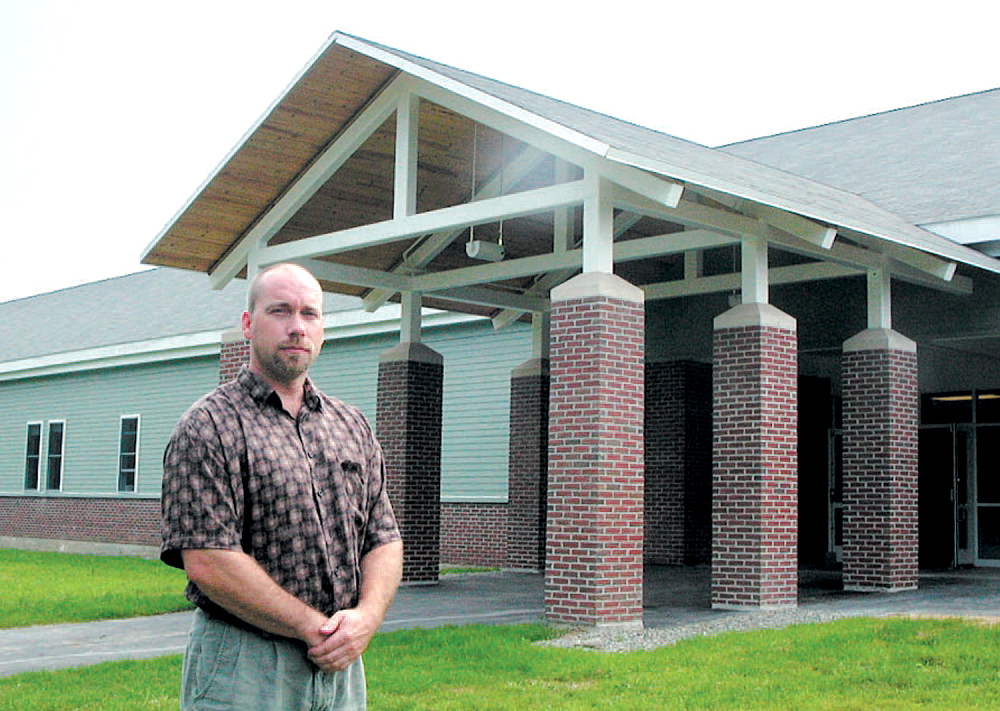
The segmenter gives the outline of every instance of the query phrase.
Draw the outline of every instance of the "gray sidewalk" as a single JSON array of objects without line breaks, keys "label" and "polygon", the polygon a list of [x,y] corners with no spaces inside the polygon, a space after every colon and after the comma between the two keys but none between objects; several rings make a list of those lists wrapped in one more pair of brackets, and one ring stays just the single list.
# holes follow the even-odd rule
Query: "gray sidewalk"
[{"label": "gray sidewalk", "polygon": [[[0,631],[0,677],[30,671],[81,666],[122,659],[142,659],[183,652],[192,612],[171,615],[81,624],[53,625]],[[890,594],[844,593],[837,572],[800,570],[798,617],[807,622],[812,612],[835,616],[937,615],[1000,617],[1000,569],[972,569],[922,573],[918,591]],[[544,604],[543,575],[506,572],[443,576],[438,585],[402,587],[382,630],[473,624],[511,624],[542,620]],[[703,625],[708,629],[717,622],[759,619],[758,613],[713,611],[710,605],[708,568],[651,567],[646,570],[644,623],[647,631]]]}]

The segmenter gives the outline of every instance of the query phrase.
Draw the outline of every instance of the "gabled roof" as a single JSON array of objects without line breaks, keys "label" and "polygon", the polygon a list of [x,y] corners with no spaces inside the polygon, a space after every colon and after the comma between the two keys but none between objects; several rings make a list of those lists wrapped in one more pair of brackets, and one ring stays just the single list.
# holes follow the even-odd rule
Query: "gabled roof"
[{"label": "gabled roof", "polygon": [[[0,363],[57,354],[207,332],[227,330],[238,326],[241,312],[245,307],[245,284],[235,282],[220,291],[212,290],[204,274],[181,270],[157,268],[25,298],[0,303],[0,319],[7,333],[23,336],[0,340]],[[360,308],[357,298],[326,294],[324,304],[325,312]]]},{"label": "gabled roof", "polygon": [[[832,244],[833,230],[848,243],[837,245],[840,262],[862,271],[887,256],[949,280],[957,262],[1000,274],[999,261],[922,229],[858,195],[721,150],[715,150],[351,36],[337,32],[145,251],[143,262],[211,272],[221,285],[243,270],[253,250],[265,249],[274,254],[304,256],[327,271],[324,288],[362,297],[378,286],[386,292],[441,290],[435,306],[491,314],[515,296],[547,297],[541,277],[555,263],[580,266],[578,261],[554,259],[552,206],[579,209],[585,198],[583,176],[593,172],[627,189],[616,191],[617,207],[636,214],[615,231],[616,243],[647,238],[640,249],[653,250],[648,238],[666,235],[676,238],[669,250],[632,252],[661,260],[653,269],[636,261],[623,276],[643,286],[651,274],[677,273],[670,259],[687,250],[723,245],[705,237],[721,230],[731,239],[764,223],[783,248],[821,262]],[[506,221],[507,270],[478,268],[483,281],[470,281],[475,263],[452,244],[459,232],[437,233],[439,246],[413,267],[408,260],[414,251],[425,247],[432,228],[420,233],[421,220],[411,219],[396,233],[393,195],[396,103],[406,95],[419,98],[419,158],[413,165],[417,217],[484,200],[485,186],[499,183],[501,195],[548,185],[550,191],[535,190],[546,209],[498,214],[491,221],[502,237]],[[456,230],[490,229],[470,210],[455,218]],[[514,162],[535,148],[544,154],[512,178]],[[579,171],[567,179],[553,178],[561,159]],[[465,293],[449,287],[449,275],[463,270]],[[370,229],[352,242],[360,227],[385,224],[375,240]],[[667,194],[682,186],[684,202],[671,204]],[[537,270],[531,274],[528,260],[547,256]],[[472,283],[488,287],[469,295]],[[431,273],[441,278],[410,278]]]},{"label": "gabled roof", "polygon": [[1000,215],[1000,88],[724,146],[721,151],[769,165],[861,196],[912,223],[920,225]]}]

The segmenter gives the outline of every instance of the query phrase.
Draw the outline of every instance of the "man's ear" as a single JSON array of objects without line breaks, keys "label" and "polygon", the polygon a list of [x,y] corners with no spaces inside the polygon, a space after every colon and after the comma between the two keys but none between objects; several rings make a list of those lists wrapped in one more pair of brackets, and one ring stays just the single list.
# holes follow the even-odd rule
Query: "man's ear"
[{"label": "man's ear", "polygon": [[243,311],[241,318],[241,325],[244,336],[247,340],[251,340],[252,328],[252,316],[248,311]]}]

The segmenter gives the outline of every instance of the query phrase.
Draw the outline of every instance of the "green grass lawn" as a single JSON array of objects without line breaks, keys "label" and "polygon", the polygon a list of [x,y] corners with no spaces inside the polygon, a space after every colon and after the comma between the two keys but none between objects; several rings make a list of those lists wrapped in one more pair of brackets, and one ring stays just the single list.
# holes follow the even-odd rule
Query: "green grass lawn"
[{"label": "green grass lawn", "polygon": [[[558,634],[548,626],[475,626],[393,632],[377,636],[366,654],[371,709],[811,709],[821,710],[1000,709],[1000,630],[957,620],[849,619],[832,623],[691,639],[656,651],[616,654],[546,647],[534,643]],[[183,575],[154,561],[0,551],[0,618],[3,626],[127,616],[183,608]],[[86,668],[0,677],[0,711],[115,711],[178,708],[180,656],[147,661],[110,663]]]},{"label": "green grass lawn", "polygon": [[159,561],[136,558],[45,553],[0,549],[0,628],[133,617],[191,609],[183,595],[186,579],[184,572],[170,568]]},{"label": "green grass lawn", "polygon": [[[544,626],[459,627],[395,632],[377,636],[365,656],[371,709],[730,709],[901,710],[908,709],[1000,709],[1000,637],[996,630],[956,620],[852,619],[826,624],[692,639],[651,652],[613,654],[539,646],[532,643],[555,634]],[[176,656],[145,662],[112,663],[78,670],[26,674],[0,679],[0,711],[114,711],[177,708],[181,659]]]}]

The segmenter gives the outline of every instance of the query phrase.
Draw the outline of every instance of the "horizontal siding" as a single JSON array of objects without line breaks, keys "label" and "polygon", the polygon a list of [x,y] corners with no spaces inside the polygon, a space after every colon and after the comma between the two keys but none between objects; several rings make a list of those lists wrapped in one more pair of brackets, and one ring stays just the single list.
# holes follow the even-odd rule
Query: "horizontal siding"
[{"label": "horizontal siding", "polygon": [[[444,379],[442,437],[442,501],[502,501],[506,499],[509,431],[509,394],[511,370],[531,357],[530,328],[520,324],[496,333],[489,321],[424,331],[423,343],[444,356]],[[312,371],[314,381],[324,391],[360,408],[375,426],[379,355],[399,343],[397,334],[327,342]]]},{"label": "horizontal siding", "polygon": [[[163,449],[177,419],[190,404],[217,384],[218,358],[208,357],[125,368],[111,369],[0,383],[0,493],[23,493],[26,424],[30,421],[66,420],[63,479],[64,494],[103,495],[116,493],[119,428],[121,415],[141,416],[137,495],[159,495]],[[496,333],[488,321],[424,331],[423,341],[445,358],[442,445],[442,500],[447,501],[503,501],[507,497],[510,371],[530,357],[530,328],[520,324]],[[396,333],[327,342],[312,370],[312,378],[322,390],[360,408],[375,426],[379,355],[399,343]]]},{"label": "horizontal siding", "polygon": [[531,357],[530,328],[518,325],[498,332],[487,322],[429,333],[424,339],[426,344],[444,356],[444,388],[442,434],[442,501],[505,501],[507,496],[510,390],[511,371]]},{"label": "horizontal siding", "polygon": [[[111,369],[0,383],[0,489],[0,493],[23,493],[26,422],[44,421],[43,433],[47,434],[47,422],[65,420],[62,484],[63,493],[80,495],[117,494],[119,428],[121,415],[139,415],[141,419],[136,495],[158,495],[160,491],[161,465],[163,449],[177,419],[195,399],[212,388],[217,383],[217,358],[210,357],[131,367]],[[41,474],[44,480],[45,468],[43,463]]]}]

